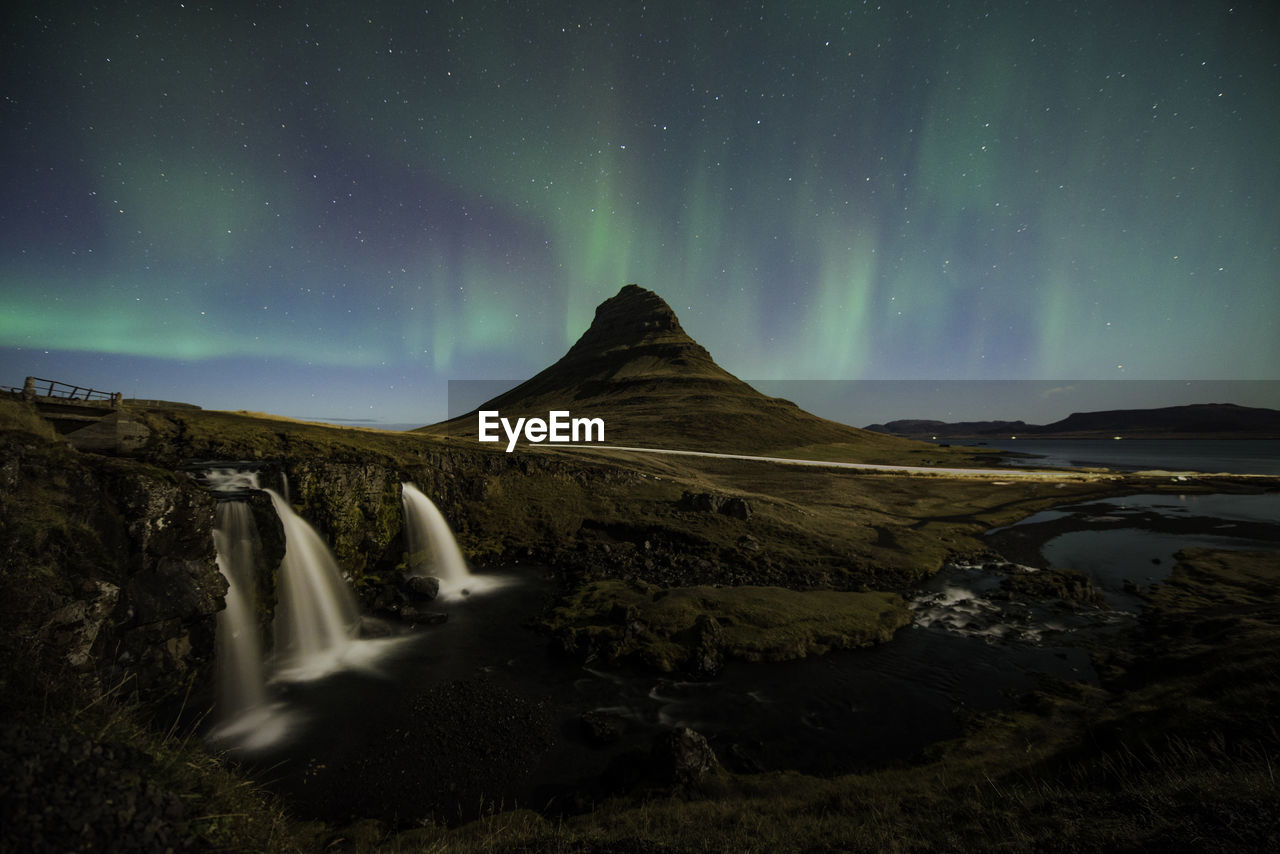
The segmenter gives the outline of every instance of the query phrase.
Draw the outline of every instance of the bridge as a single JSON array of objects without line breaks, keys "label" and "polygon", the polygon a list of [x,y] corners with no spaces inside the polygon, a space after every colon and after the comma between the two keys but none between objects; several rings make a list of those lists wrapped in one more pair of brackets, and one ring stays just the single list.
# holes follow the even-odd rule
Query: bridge
[{"label": "bridge", "polygon": [[3,387],[6,392],[21,394],[23,398],[38,405],[52,403],[56,404],[67,403],[93,404],[99,409],[104,405],[118,409],[123,399],[122,393],[116,392],[111,393],[87,387],[83,387],[59,381],[27,376],[21,390],[11,387]]},{"label": "bridge", "polygon": [[2,391],[31,403],[39,414],[48,421],[78,449],[112,453],[126,452],[135,449],[144,443],[150,432],[144,425],[129,417],[120,392],[109,392],[59,381],[27,376],[22,388],[0,387]]}]

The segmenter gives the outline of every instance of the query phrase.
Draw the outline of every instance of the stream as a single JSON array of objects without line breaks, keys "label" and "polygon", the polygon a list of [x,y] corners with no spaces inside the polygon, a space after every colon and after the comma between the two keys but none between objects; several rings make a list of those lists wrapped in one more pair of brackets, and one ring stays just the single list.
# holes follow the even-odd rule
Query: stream
[{"label": "stream", "polygon": [[[449,619],[389,643],[377,661],[324,678],[275,685],[278,712],[290,722],[287,735],[270,746],[238,752],[260,780],[283,794],[300,813],[329,819],[370,815],[404,823],[407,816],[459,821],[480,814],[482,801],[571,811],[634,780],[657,733],[686,725],[706,736],[724,766],[742,772],[789,769],[825,776],[911,760],[935,742],[959,735],[967,713],[1006,707],[1045,678],[1096,683],[1096,674],[1076,639],[1124,626],[1142,604],[1131,588],[1158,582],[1172,569],[1174,551],[1190,546],[1275,549],[1280,542],[1280,495],[1271,495],[1137,496],[1080,503],[1046,511],[1003,530],[1048,532],[1042,551],[1049,564],[1088,571],[1112,608],[1069,608],[1002,597],[999,566],[948,566],[911,600],[916,620],[885,645],[781,663],[730,662],[715,681],[695,682],[614,668],[594,669],[549,654],[546,638],[527,626],[547,603],[552,587],[546,568],[512,567],[493,574],[490,590],[446,602]],[[585,712],[609,723],[605,737],[582,726]]]}]

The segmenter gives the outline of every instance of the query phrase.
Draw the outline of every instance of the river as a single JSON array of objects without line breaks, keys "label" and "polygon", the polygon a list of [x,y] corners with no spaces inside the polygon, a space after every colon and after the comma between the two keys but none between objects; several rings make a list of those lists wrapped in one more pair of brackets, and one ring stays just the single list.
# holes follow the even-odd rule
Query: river
[{"label": "river", "polygon": [[[723,765],[740,772],[789,769],[828,776],[915,757],[932,743],[958,735],[968,712],[1000,708],[1047,676],[1068,681],[1097,681],[1088,656],[1078,645],[1078,636],[1122,626],[1142,604],[1124,588],[1126,579],[1145,586],[1164,577],[1173,565],[1172,552],[1189,544],[1247,548],[1280,547],[1280,495],[1150,495],[1081,503],[1038,514],[1013,527],[1059,526],[1043,548],[1050,562],[1091,573],[1113,608],[1068,609],[1008,600],[997,592],[1005,570],[997,566],[950,566],[914,597],[915,623],[881,646],[771,665],[731,662],[713,682],[693,682],[618,668],[589,668],[549,654],[547,640],[528,626],[552,592],[546,569],[513,567],[499,573],[508,583],[448,605],[448,622],[420,629],[372,668],[276,688],[291,724],[288,738],[243,757],[302,813],[325,818],[372,815],[403,822],[413,809],[447,821],[479,815],[480,799],[562,810],[599,796],[638,766],[657,733],[674,726],[690,726],[707,736]],[[603,745],[591,740],[581,721],[591,711],[612,721],[616,735]],[[1105,526],[1105,531],[1069,530],[1075,524]]]}]

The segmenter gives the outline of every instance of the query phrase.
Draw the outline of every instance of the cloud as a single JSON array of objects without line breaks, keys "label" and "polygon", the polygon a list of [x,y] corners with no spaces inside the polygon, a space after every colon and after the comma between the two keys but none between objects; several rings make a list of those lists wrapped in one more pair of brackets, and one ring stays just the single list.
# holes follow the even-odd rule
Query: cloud
[{"label": "cloud", "polygon": [[1056,386],[1041,392],[1040,397],[1043,399],[1048,399],[1058,395],[1072,393],[1077,389],[1073,384],[1066,386]]}]

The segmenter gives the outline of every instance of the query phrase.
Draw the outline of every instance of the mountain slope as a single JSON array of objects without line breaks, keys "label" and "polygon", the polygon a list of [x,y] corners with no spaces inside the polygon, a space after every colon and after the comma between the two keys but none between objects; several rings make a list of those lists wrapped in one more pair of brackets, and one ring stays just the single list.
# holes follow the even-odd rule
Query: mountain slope
[{"label": "mountain slope", "polygon": [[478,410],[498,410],[503,418],[545,417],[551,409],[569,410],[573,417],[603,417],[606,444],[744,453],[769,453],[816,445],[852,445],[875,456],[916,449],[916,443],[872,433],[815,416],[788,401],[764,395],[717,365],[708,352],[683,330],[674,312],[657,293],[629,284],[597,308],[592,324],[560,360],[520,385],[460,417],[420,430],[476,438]]},{"label": "mountain slope", "polygon": [[1114,410],[1071,414],[1066,418],[1038,429],[1036,433],[1055,434],[1072,434],[1096,432],[1109,432],[1134,434],[1151,433],[1210,435],[1226,434],[1245,435],[1249,434],[1280,435],[1280,411],[1229,404],[1195,404],[1140,410]]}]

